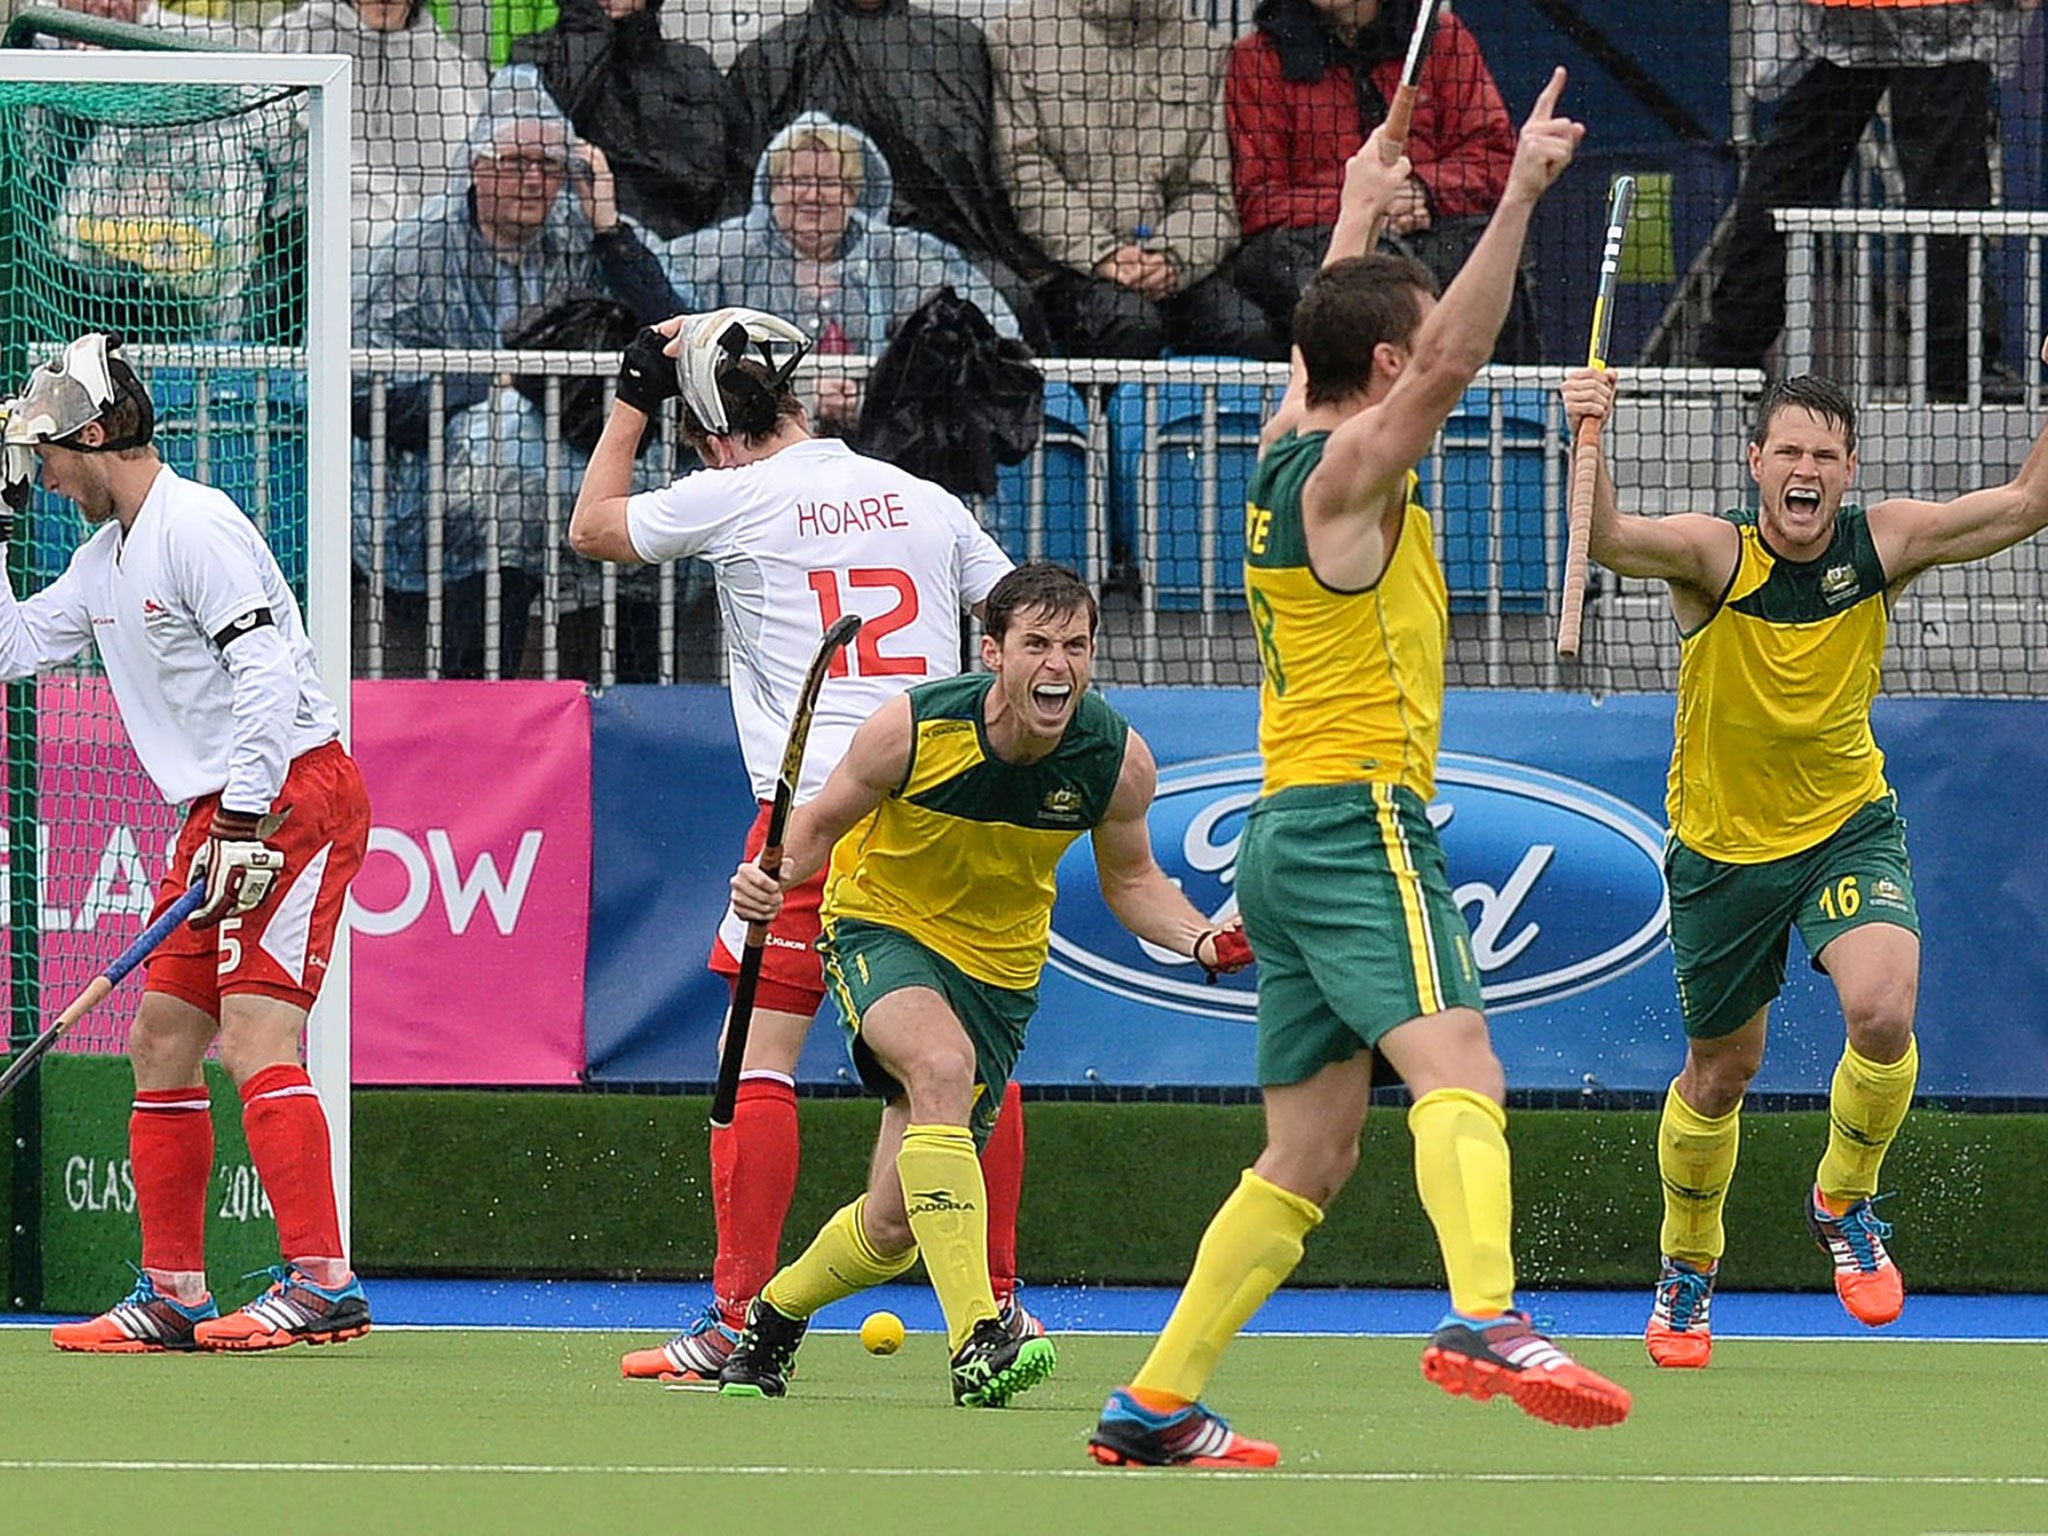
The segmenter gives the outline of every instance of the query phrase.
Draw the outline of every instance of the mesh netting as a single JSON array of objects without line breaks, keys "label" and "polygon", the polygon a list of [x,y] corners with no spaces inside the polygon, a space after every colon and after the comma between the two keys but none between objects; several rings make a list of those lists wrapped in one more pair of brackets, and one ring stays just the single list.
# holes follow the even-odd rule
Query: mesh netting
[{"label": "mesh netting", "polygon": [[[1416,0],[1334,9],[1302,0],[939,0],[903,5],[502,0],[422,23],[399,52],[328,27],[312,4],[272,24],[264,48],[334,47],[358,53],[357,672],[385,676],[579,676],[600,684],[718,676],[717,612],[702,568],[606,573],[577,557],[563,538],[589,439],[509,348],[525,310],[591,285],[633,297],[591,252],[592,203],[575,177],[553,183],[555,246],[524,262],[522,303],[452,280],[416,253],[477,226],[514,156],[506,115],[605,154],[623,224],[689,310],[743,302],[786,314],[819,339],[801,384],[819,430],[857,435],[871,368],[904,317],[943,280],[1031,345],[1047,375],[1043,442],[973,502],[1007,550],[1070,561],[1106,594],[1105,682],[1248,684],[1256,678],[1237,573],[1242,497],[1297,295],[1325,250],[1347,158],[1396,100]],[[1496,364],[1455,412],[1422,475],[1453,597],[1453,685],[1658,691],[1672,685],[1676,639],[1659,592],[1595,574],[1580,663],[1561,667],[1552,653],[1566,473],[1554,376],[1583,355],[1610,178],[1637,178],[1636,216],[1622,249],[1610,356],[1627,376],[1611,449],[1626,510],[1719,511],[1752,496],[1743,457],[1749,414],[1766,376],[1815,369],[1839,375],[1868,412],[1859,496],[1946,495],[2004,478],[2022,458],[2036,418],[2047,156],[2040,9],[1992,0],[1923,6],[1678,3],[1652,28],[1634,4],[1459,0],[1424,64],[1409,145],[1415,176],[1386,242],[1452,280],[1502,195],[1517,127],[1558,61],[1573,69],[1563,109],[1588,123],[1585,146],[1536,212]],[[1979,567],[1925,577],[1899,607],[1887,684],[1895,691],[2039,692],[2026,664],[2043,618],[2038,562],[2026,547]],[[1786,209],[1857,210],[1866,224],[1780,224]],[[670,437],[643,462],[648,480],[692,467]],[[556,382],[606,375],[605,346],[590,342],[591,363]]]},{"label": "mesh netting", "polygon": [[[1337,13],[1303,0],[938,1],[905,5],[517,0],[430,7],[390,33],[335,0],[134,11],[133,15],[208,44],[353,55],[355,671],[368,676],[582,677],[599,684],[715,678],[722,673],[716,604],[703,567],[603,568],[569,549],[565,532],[619,343],[559,322],[597,290],[625,309],[627,329],[659,310],[751,303],[790,316],[819,340],[800,382],[819,430],[857,435],[872,368],[906,314],[944,282],[1037,354],[1047,379],[1041,443],[971,500],[1007,550],[1071,561],[1105,593],[1104,682],[1250,684],[1257,674],[1240,600],[1241,505],[1260,418],[1274,402],[1294,296],[1322,256],[1347,157],[1396,99],[1415,0]],[[1656,691],[1673,685],[1676,637],[1658,590],[1594,573],[1580,663],[1553,657],[1566,467],[1554,374],[1582,356],[1610,177],[1637,177],[1636,217],[1622,248],[1611,355],[1625,379],[1609,449],[1626,511],[1718,511],[1750,497],[1743,438],[1764,377],[1815,368],[1841,377],[1866,412],[1858,496],[1951,495],[2012,471],[2037,420],[2048,156],[2040,8],[1986,0],[1914,6],[1678,3],[1655,29],[1619,0],[1556,6],[1460,0],[1424,64],[1408,148],[1416,176],[1387,240],[1451,281],[1502,194],[1516,128],[1560,59],[1588,140],[1536,213],[1500,349],[1421,469],[1452,594],[1452,685]],[[296,471],[297,375],[222,346],[294,347],[302,223],[296,102],[264,88],[7,87],[10,310],[8,369],[89,324],[122,329],[145,346],[168,426],[261,517]],[[2045,609],[2039,556],[2031,543],[1980,565],[1925,576],[1898,606],[1886,679],[1891,691],[2035,694]],[[643,484],[693,467],[671,430],[643,458]],[[41,536],[25,558],[46,578],[64,542]],[[547,210],[533,235],[505,208],[538,197]]]},{"label": "mesh netting", "polygon": [[[0,84],[0,271],[7,273],[0,366],[8,390],[84,330],[116,332],[156,402],[156,447],[172,468],[227,491],[263,529],[303,604],[308,561],[303,330],[307,268],[304,211],[279,169],[304,163],[296,101],[273,87]],[[94,652],[7,692],[6,772],[10,898],[5,989],[16,1037],[71,999],[145,922],[177,823],[130,750]],[[9,552],[14,590],[25,597],[58,575],[89,530],[73,507],[37,490]],[[66,1050],[120,1050],[140,987],[140,971],[66,1038]]]}]

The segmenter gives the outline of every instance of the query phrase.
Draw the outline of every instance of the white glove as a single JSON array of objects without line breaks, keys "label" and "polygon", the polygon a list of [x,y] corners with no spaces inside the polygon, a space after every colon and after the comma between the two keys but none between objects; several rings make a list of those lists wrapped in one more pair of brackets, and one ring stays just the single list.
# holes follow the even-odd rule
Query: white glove
[{"label": "white glove", "polygon": [[187,884],[205,883],[206,899],[187,921],[193,929],[211,928],[228,916],[245,914],[262,904],[285,865],[284,855],[261,840],[281,826],[286,812],[258,817],[217,808],[206,841],[193,857]]}]

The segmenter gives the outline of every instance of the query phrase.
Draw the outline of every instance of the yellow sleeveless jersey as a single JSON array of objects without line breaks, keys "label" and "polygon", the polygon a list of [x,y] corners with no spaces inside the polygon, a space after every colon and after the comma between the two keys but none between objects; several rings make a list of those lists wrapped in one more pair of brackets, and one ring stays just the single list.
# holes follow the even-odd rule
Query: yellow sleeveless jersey
[{"label": "yellow sleeveless jersey", "polygon": [[1766,546],[1751,510],[1723,514],[1741,533],[1740,559],[1728,592],[1712,618],[1682,639],[1674,746],[1666,808],[1673,832],[1688,849],[1724,862],[1753,865],[1799,853],[1832,836],[1859,808],[1889,792],[1870,723],[1888,622],[1887,581],[1861,507],[1840,507],[1832,542],[1823,556],[1805,563],[1781,559]]},{"label": "yellow sleeveless jersey", "polygon": [[1248,490],[1245,575],[1249,608],[1262,662],[1260,737],[1265,794],[1298,786],[1374,781],[1406,786],[1426,801],[1432,797],[1441,726],[1447,622],[1447,589],[1434,553],[1431,517],[1415,498],[1416,476],[1408,474],[1406,516],[1386,570],[1374,587],[1348,592],[1325,585],[1310,568],[1301,507],[1301,489],[1321,459],[1327,432],[1283,436],[1263,454]]},{"label": "yellow sleeveless jersey", "polygon": [[834,848],[820,908],[825,923],[854,918],[895,929],[927,945],[977,981],[1016,991],[1035,987],[1047,956],[1057,863],[1071,843],[1106,817],[1122,768],[1128,725],[1097,693],[1086,693],[1055,752],[1033,764],[1010,764],[995,756],[987,740],[982,711],[993,676],[966,674],[910,689],[914,736],[908,776],[868,819],[848,832]]}]

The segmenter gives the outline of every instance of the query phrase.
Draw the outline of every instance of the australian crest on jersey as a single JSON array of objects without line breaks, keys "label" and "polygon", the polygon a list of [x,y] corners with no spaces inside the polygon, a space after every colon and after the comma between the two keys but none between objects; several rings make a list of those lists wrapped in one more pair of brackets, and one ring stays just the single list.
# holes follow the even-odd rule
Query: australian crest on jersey
[{"label": "australian crest on jersey", "polygon": [[1126,731],[1124,722],[1097,693],[1085,693],[1057,748],[1045,757],[1026,763],[1007,762],[995,754],[986,736],[985,702],[996,680],[988,674],[971,674],[919,687],[911,693],[916,740],[912,769],[901,798],[949,817],[1024,831],[1074,835],[1091,829],[1105,817],[1121,770]]},{"label": "australian crest on jersey", "polygon": [[1083,818],[1085,801],[1081,790],[1071,785],[1062,784],[1047,790],[1041,801],[1041,814],[1044,821],[1054,825],[1084,825]]}]

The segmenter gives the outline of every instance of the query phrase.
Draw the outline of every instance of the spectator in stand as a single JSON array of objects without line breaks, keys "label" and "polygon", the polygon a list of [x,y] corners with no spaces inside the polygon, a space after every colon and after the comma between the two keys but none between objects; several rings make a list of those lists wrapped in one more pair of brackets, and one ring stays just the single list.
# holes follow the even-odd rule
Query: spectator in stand
[{"label": "spectator in stand", "polygon": [[[661,21],[666,37],[686,40],[704,48],[722,70],[729,71],[741,51],[781,21],[806,9],[811,0],[672,0]],[[940,14],[963,18],[983,27],[1009,0],[922,0],[928,9]]]},{"label": "spectator in stand", "polygon": [[59,9],[111,21],[175,32],[198,43],[208,43],[244,50],[254,49],[255,37],[230,22],[191,12],[170,10],[150,0],[56,0]]},{"label": "spectator in stand", "polygon": [[770,26],[804,9],[807,0],[737,0],[731,5],[718,0],[670,0],[661,17],[664,36],[703,48],[722,72],[728,72],[743,48],[756,41]]},{"label": "spectator in stand", "polygon": [[1055,344],[1072,355],[1146,358],[1171,345],[1176,351],[1284,359],[1288,350],[1257,303],[1236,285],[1230,257],[1239,237],[1231,193],[1222,89],[1227,53],[1208,28],[1187,16],[1179,0],[1019,0],[990,24],[989,43],[995,69],[998,160],[1021,227],[1059,269],[1039,289],[1039,306]]},{"label": "spectator in stand", "polygon": [[[1890,140],[1900,162],[1907,205],[1924,208],[1985,208],[1993,198],[1988,153],[1992,119],[1992,66],[2017,39],[2034,0],[1932,0],[1911,6],[1864,0],[1811,0],[1801,7],[1800,45],[1809,60],[1780,103],[1766,135],[1747,164],[1737,197],[1734,235],[1712,297],[1695,361],[1708,366],[1761,367],[1784,322],[1785,244],[1770,215],[1772,207],[1835,206],[1856,146],[1881,98],[1890,95]],[[1967,249],[1964,240],[1949,237],[1929,242],[1928,379],[1935,393],[1960,399],[1967,384]],[[1994,296],[1986,311],[1988,358],[1999,353]]]},{"label": "spectator in stand", "polygon": [[709,224],[739,207],[746,119],[738,98],[708,54],[694,44],[662,38],[659,0],[561,0],[560,18],[551,29],[520,38],[513,44],[512,59],[537,65],[553,97],[582,138],[604,150],[616,178],[622,211],[655,237],[666,239]]},{"label": "spectator in stand", "polygon": [[[887,223],[895,186],[890,164],[869,135],[818,113],[803,113],[773,138],[756,166],[752,208],[744,214],[668,243],[666,252],[671,280],[706,310],[745,305],[780,315],[817,340],[820,354],[880,354],[894,324],[941,284],[949,284],[981,308],[1001,335],[1018,337],[1017,317],[995,287],[960,251],[934,235]],[[849,377],[827,374],[819,379],[813,414],[825,433],[844,436],[855,424],[860,404],[858,383]]]},{"label": "spectator in stand", "polygon": [[751,119],[750,146],[756,151],[802,112],[817,112],[866,132],[894,172],[892,222],[932,233],[967,253],[1004,292],[1014,311],[1029,307],[1028,283],[1045,274],[1047,264],[1018,229],[995,164],[992,72],[986,42],[975,23],[900,0],[815,0],[808,9],[783,21],[744,49],[729,74]]},{"label": "spectator in stand", "polygon": [[[143,342],[183,339],[247,339],[258,332],[260,271],[267,228],[273,108],[247,111],[201,126],[108,123],[95,130],[56,107],[38,106],[23,115],[15,148],[28,179],[62,188],[49,231],[49,252],[70,268],[52,276],[57,290],[75,307],[74,323]],[[149,0],[61,0],[61,8],[84,16],[176,34],[179,46],[255,49],[255,36],[226,22],[167,9]],[[38,47],[89,47],[41,35]]]},{"label": "spectator in stand", "polygon": [[[438,192],[483,102],[486,70],[440,31],[420,0],[311,0],[268,25],[260,40],[264,53],[340,53],[353,58],[351,129],[352,226],[357,266],[376,242]],[[280,177],[280,188],[302,196],[303,176],[287,172]]]},{"label": "spectator in stand", "polygon": [[[496,522],[502,557],[525,574],[539,593],[555,590],[558,674],[597,684],[661,681],[661,570],[651,566],[609,567],[575,553],[567,538],[573,504],[608,411],[602,379],[588,375],[556,381],[554,428],[549,428],[547,378],[525,374],[496,385],[486,401],[463,412],[449,425],[447,500]],[[622,301],[587,290],[571,290],[522,314],[507,331],[504,344],[513,349],[622,352],[641,328],[636,316]],[[677,680],[716,682],[722,649],[711,568],[700,560],[679,561],[673,582],[677,622],[675,653]],[[637,491],[663,487],[674,478],[654,423],[643,435],[632,481]],[[604,591],[607,571],[614,575],[609,636]]]},{"label": "spectator in stand", "polygon": [[[1274,324],[1289,334],[1293,307],[1322,262],[1337,215],[1346,163],[1385,116],[1397,83],[1420,0],[1262,0],[1254,14],[1255,29],[1233,44],[1225,91],[1238,212],[1245,239],[1238,266],[1240,280],[1260,298]],[[1512,123],[1471,31],[1453,14],[1442,16],[1421,78],[1417,108],[1405,150],[1413,168],[1408,189],[1388,213],[1387,234],[1446,286],[1464,262],[1504,191],[1516,141]],[[1503,362],[1536,360],[1536,325],[1527,284],[1520,282],[1493,358]]]},{"label": "spectator in stand", "polygon": [[[595,288],[620,299],[646,324],[684,309],[652,254],[620,217],[613,178],[602,151],[580,142],[543,87],[537,69],[522,63],[498,72],[443,192],[378,244],[354,282],[357,344],[373,347],[498,348],[509,326],[529,307],[575,288]],[[516,673],[535,583],[515,562],[486,566],[491,537],[476,508],[443,500],[437,569],[430,570],[430,377],[403,374],[388,380],[383,405],[385,484],[381,551],[372,519],[371,477],[376,405],[371,378],[359,376],[354,387],[354,556],[360,578],[382,571],[384,673],[422,676],[426,668],[432,575],[441,582],[438,676],[479,677],[489,669],[486,623],[497,623],[497,673]],[[485,401],[491,381],[482,376],[448,375],[441,380],[446,417]],[[487,612],[496,585],[499,613]]]}]

